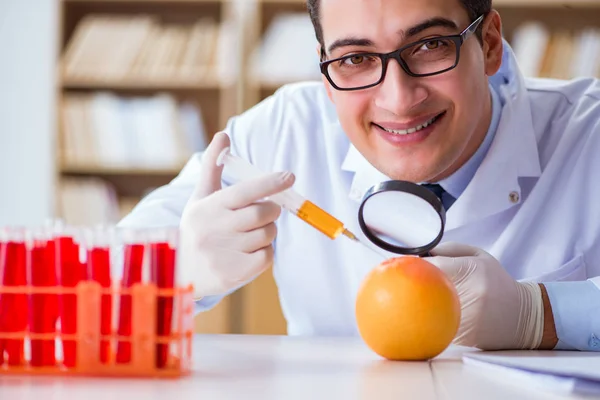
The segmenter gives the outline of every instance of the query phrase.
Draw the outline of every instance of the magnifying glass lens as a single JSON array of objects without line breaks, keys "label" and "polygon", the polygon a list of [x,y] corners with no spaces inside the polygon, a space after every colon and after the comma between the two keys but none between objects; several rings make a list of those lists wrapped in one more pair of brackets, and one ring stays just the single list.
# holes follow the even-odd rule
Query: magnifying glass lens
[{"label": "magnifying glass lens", "polygon": [[445,220],[445,211],[439,199],[427,189],[413,183],[400,181],[389,181],[372,188],[365,197],[359,211],[359,222],[364,233],[371,242],[383,249],[400,254],[424,255],[440,241],[443,233]]}]

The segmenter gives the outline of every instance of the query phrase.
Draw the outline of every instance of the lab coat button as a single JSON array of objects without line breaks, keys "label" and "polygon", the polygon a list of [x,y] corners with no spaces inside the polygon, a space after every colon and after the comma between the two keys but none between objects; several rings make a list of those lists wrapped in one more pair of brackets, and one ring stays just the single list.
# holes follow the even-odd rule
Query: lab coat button
[{"label": "lab coat button", "polygon": [[518,203],[520,199],[519,193],[515,191],[512,191],[509,195],[509,200],[514,204]]}]

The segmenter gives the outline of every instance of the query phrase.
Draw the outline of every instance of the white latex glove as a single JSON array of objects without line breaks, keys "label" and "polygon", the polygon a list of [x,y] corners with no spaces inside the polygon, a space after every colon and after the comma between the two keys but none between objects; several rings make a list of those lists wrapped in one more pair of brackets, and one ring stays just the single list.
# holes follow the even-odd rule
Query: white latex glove
[{"label": "white latex glove", "polygon": [[519,349],[534,349],[539,347],[543,333],[543,305],[540,288],[537,283],[516,282],[492,255],[478,248],[456,243],[443,243],[432,251],[433,256],[425,259],[445,272],[454,284],[459,295],[462,313],[459,329],[453,343],[466,346],[477,347],[484,350]]},{"label": "white latex glove", "polygon": [[229,137],[222,132],[216,134],[204,153],[200,179],[183,212],[180,225],[180,256],[182,272],[186,280],[194,285],[194,299],[211,295],[221,295],[237,288],[250,281],[271,266],[273,261],[273,250],[272,243],[276,236],[276,226],[274,222],[281,213],[281,207],[273,202],[260,200],[289,188],[294,182],[294,176],[290,173],[271,173],[266,176],[238,183],[223,189],[221,183],[223,167],[217,167],[216,161],[221,151],[230,145]]}]

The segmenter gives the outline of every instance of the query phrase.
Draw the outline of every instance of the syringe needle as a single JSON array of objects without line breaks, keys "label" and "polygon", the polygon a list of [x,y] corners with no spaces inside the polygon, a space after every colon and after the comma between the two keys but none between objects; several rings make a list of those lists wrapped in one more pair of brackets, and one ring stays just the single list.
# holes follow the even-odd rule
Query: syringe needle
[{"label": "syringe needle", "polygon": [[373,248],[369,246],[362,241],[354,234],[350,231],[348,229],[344,228],[342,232],[343,235],[356,242],[360,244],[379,256],[385,259],[388,258],[385,254],[381,253]]},{"label": "syringe needle", "polygon": [[347,229],[344,229],[342,232],[343,235],[349,238],[354,241],[359,242],[359,240],[352,232]]}]

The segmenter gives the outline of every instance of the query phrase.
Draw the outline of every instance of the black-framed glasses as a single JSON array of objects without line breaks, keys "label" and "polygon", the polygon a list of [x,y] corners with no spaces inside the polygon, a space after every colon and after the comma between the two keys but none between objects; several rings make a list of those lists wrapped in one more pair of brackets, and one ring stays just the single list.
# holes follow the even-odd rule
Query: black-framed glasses
[{"label": "black-framed glasses", "polygon": [[453,69],[458,65],[460,57],[460,49],[463,43],[476,31],[485,15],[481,15],[459,34],[453,35],[427,38],[407,45],[390,53],[357,53],[326,61],[320,62],[320,69],[334,88],[338,90],[357,90],[369,88],[380,84],[385,77],[388,63],[391,58],[398,61],[403,70],[411,77],[425,77],[440,74]]}]

